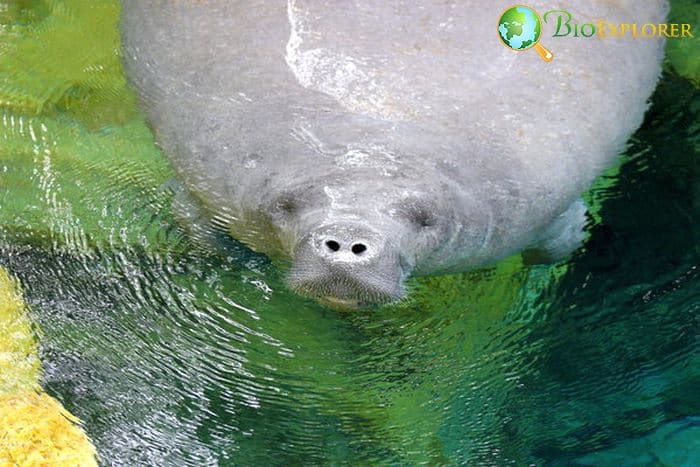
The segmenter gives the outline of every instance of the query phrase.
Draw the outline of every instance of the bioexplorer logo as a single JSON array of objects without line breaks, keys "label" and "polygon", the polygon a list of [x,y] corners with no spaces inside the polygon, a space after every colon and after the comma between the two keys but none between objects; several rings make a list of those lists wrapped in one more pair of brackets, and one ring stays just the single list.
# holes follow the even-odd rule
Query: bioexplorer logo
[{"label": "bioexplorer logo", "polygon": [[581,23],[577,22],[570,11],[562,9],[555,9],[546,11],[541,18],[533,8],[525,5],[514,5],[504,11],[498,20],[498,34],[504,45],[509,48],[516,51],[524,51],[533,48],[545,62],[550,62],[553,58],[553,53],[539,43],[542,32],[542,22],[555,24],[555,33],[550,37],[555,38],[569,37],[574,38],[589,38],[593,37],[611,39],[628,37],[637,38],[651,38],[655,37],[676,38],[694,38],[691,25],[687,23],[647,23],[643,24],[631,23],[623,23],[615,24],[603,20]]},{"label": "bioexplorer logo", "polygon": [[540,18],[536,11],[530,7],[523,5],[514,5],[503,12],[498,23],[498,32],[501,39],[506,46],[516,51],[524,51],[534,47],[536,51],[545,62],[550,62],[553,58],[553,54],[543,46],[539,44],[542,28],[542,23]]}]

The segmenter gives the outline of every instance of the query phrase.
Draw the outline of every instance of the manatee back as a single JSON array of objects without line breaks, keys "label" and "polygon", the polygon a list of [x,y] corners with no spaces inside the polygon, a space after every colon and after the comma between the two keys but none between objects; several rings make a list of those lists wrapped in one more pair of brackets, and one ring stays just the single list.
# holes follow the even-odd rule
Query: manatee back
[{"label": "manatee back", "polygon": [[[497,35],[497,19],[512,1],[438,0],[412,1],[230,0],[124,0],[123,7],[124,56],[130,79],[139,93],[161,144],[189,185],[202,192],[225,194],[234,212],[260,202],[265,180],[302,180],[311,173],[321,176],[352,167],[358,170],[378,165],[387,172],[440,170],[475,197],[485,200],[498,218],[504,244],[508,242],[508,233],[534,229],[568,206],[617,155],[642,118],[660,71],[663,42],[657,39],[552,38],[553,24],[545,24],[541,40],[556,56],[550,64],[540,60],[534,51],[514,52],[503,45]],[[578,23],[603,19],[612,23],[657,23],[665,19],[666,1],[576,1],[566,3]],[[540,13],[550,8],[551,2],[535,0],[528,3]],[[370,157],[350,159],[356,150],[362,150]]]}]

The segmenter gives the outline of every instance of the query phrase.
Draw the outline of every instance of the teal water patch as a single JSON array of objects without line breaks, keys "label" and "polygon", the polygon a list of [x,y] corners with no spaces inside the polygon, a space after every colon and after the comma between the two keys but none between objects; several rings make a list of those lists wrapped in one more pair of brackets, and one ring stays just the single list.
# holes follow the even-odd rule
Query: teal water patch
[{"label": "teal water patch", "polygon": [[693,466],[700,465],[700,417],[691,417],[684,419],[667,423],[646,436],[628,440],[611,449],[591,454],[577,460],[577,465],[586,466],[627,466],[650,467],[659,465],[674,466]]}]

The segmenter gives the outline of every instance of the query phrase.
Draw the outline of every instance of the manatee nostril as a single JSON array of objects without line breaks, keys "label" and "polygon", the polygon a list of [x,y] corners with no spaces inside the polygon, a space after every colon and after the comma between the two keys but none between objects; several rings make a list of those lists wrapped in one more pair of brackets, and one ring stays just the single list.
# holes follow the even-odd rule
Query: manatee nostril
[{"label": "manatee nostril", "polygon": [[331,251],[336,252],[340,250],[340,245],[337,241],[333,240],[329,240],[325,242],[326,247],[331,250]]},{"label": "manatee nostril", "polygon": [[368,247],[364,244],[360,243],[355,243],[351,248],[352,253],[359,255],[366,251]]}]

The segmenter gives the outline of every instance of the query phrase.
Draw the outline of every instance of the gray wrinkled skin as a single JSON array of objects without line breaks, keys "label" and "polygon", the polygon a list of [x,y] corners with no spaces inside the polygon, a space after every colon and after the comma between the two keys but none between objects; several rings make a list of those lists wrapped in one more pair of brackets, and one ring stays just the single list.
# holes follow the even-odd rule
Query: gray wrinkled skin
[{"label": "gray wrinkled skin", "polygon": [[[461,271],[489,263],[538,243],[549,225],[577,199],[599,173],[612,164],[631,133],[639,126],[660,70],[663,41],[655,39],[552,38],[553,23],[545,24],[541,42],[556,55],[551,63],[542,62],[534,50],[516,53],[503,46],[496,32],[497,19],[513,1],[474,1],[168,0],[126,0],[121,3],[124,55],[128,76],[141,99],[157,139],[193,197],[213,223],[227,228],[233,237],[274,258],[291,258],[290,286],[303,294],[341,304],[379,303],[402,298],[407,276]],[[664,19],[667,5],[661,0],[573,1],[566,4],[579,23],[601,18],[613,23],[656,23]],[[549,2],[528,2],[541,13],[553,7]]]}]

